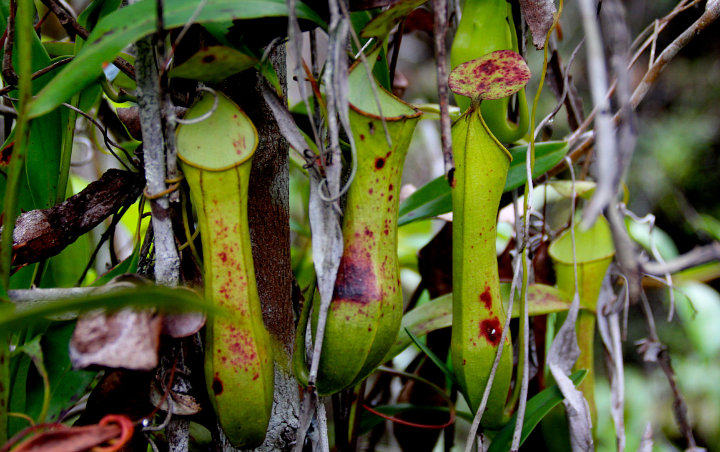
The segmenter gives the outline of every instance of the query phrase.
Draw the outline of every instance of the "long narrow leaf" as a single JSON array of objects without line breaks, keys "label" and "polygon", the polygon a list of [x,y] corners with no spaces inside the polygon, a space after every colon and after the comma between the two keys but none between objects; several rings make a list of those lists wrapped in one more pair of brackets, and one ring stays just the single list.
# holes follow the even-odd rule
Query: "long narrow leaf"
[{"label": "long narrow leaf", "polygon": [[[392,359],[410,345],[411,339],[406,333],[407,329],[418,338],[430,332],[452,326],[452,293],[438,297],[405,313],[402,320],[402,328],[399,332],[395,343],[386,356],[385,361]],[[570,303],[558,289],[550,286],[539,284],[533,284],[528,287],[528,312],[530,316],[534,316],[565,311],[569,309]],[[501,294],[504,306],[507,308],[509,301],[510,284],[505,283],[501,285]],[[519,315],[519,303],[514,303],[512,315],[516,319]]]},{"label": "long narrow leaf", "polygon": [[[522,444],[541,420],[557,405],[563,400],[563,396],[558,387],[554,385],[537,394],[528,401],[525,414],[521,436],[521,440],[520,444]],[[488,452],[504,452],[510,450],[512,438],[516,423],[517,415],[513,415],[507,424],[495,437],[492,442]],[[587,373],[587,370],[578,370],[571,375],[570,378],[576,386],[581,382]]]},{"label": "long narrow leaf", "polygon": [[417,347],[421,349],[421,351],[427,355],[428,357],[455,385],[458,385],[457,379],[455,375],[450,368],[431,351],[426,345],[419,341],[419,340],[409,329],[405,328],[405,331],[410,338]]},{"label": "long narrow leaf", "polygon": [[[452,211],[451,191],[443,175],[431,181],[419,189],[400,204],[398,225],[404,225],[419,220],[433,217]],[[538,177],[553,167],[563,159],[568,150],[567,143],[563,142],[546,142],[536,144],[536,156],[533,177]],[[512,147],[510,151],[513,158],[508,173],[504,190],[506,192],[519,187],[526,182],[525,162],[527,145]]]},{"label": "long narrow leaf", "polygon": [[[113,60],[123,48],[156,30],[155,1],[144,0],[119,10],[107,16],[100,21],[88,38],[87,44],[71,63],[40,92],[30,108],[30,116],[35,117],[50,111],[81,90],[98,77],[102,75],[103,65]],[[287,7],[284,0],[208,0],[194,21],[200,23],[279,16],[287,16]],[[192,16],[199,4],[199,0],[177,0],[166,4],[165,8],[164,23],[166,28],[182,27]],[[297,14],[299,18],[310,20],[322,26],[323,21],[314,11],[302,3],[297,4]]]},{"label": "long narrow leaf", "polygon": [[195,292],[187,289],[149,285],[145,286],[138,286],[129,290],[121,290],[84,297],[44,302],[25,308],[21,303],[16,310],[3,316],[0,320],[0,334],[26,327],[38,322],[45,322],[46,318],[74,312],[84,312],[96,309],[119,309],[124,307],[153,308],[168,311],[202,311],[210,313],[217,313],[218,309],[203,301]]}]

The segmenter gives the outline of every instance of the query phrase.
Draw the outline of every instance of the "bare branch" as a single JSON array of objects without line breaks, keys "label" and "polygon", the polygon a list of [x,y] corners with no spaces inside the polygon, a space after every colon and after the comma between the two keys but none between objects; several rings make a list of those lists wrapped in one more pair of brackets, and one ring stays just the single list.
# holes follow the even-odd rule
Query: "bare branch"
[{"label": "bare branch", "polygon": [[454,185],[454,161],[452,147],[451,128],[451,124],[448,105],[449,99],[448,87],[447,82],[448,78],[447,63],[445,41],[448,25],[448,15],[447,0],[433,0],[434,21],[435,31],[433,36],[436,59],[437,84],[440,112],[441,139],[445,173],[446,178],[452,188]]},{"label": "bare branch", "polygon": [[709,0],[706,5],[706,11],[687,29],[671,43],[667,46],[647,72],[633,93],[630,102],[633,108],[637,107],[669,62],[673,60],[684,47],[703,30],[712,24],[720,15],[720,1],[716,0]]},{"label": "bare branch", "polygon": [[668,273],[674,273],[704,264],[712,262],[716,262],[720,261],[720,242],[713,242],[712,244],[696,248],[687,253],[665,263],[655,262],[647,262],[642,264],[642,271],[647,274],[660,277]]},{"label": "bare branch", "polygon": [[[165,147],[161,125],[161,101],[159,92],[160,86],[152,42],[152,38],[144,38],[136,43],[137,54],[138,86],[137,93],[143,141],[144,161],[148,192],[151,196],[167,192]],[[160,284],[174,286],[178,283],[180,263],[171,222],[169,201],[166,194],[155,199],[151,199],[152,218],[156,260],[154,273],[156,281]]]}]

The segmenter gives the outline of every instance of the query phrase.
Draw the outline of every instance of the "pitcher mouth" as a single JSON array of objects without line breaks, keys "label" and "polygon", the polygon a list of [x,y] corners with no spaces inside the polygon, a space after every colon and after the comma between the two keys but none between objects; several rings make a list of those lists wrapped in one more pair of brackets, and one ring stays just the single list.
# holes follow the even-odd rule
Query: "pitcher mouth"
[{"label": "pitcher mouth", "polygon": [[[422,112],[414,106],[399,98],[379,84],[372,76],[368,79],[365,69],[360,67],[364,62],[361,60],[356,60],[348,70],[348,75],[349,79],[357,71],[361,71],[361,79],[355,79],[360,80],[369,81],[370,84],[374,84],[377,93],[377,97],[374,90],[370,90],[370,92],[357,94],[363,96],[372,96],[373,100],[373,108],[378,108],[378,110],[384,110],[382,104],[382,99],[397,103],[391,107],[397,113],[398,109],[407,110],[407,113],[397,114],[386,116],[376,113],[371,112],[358,106],[358,102],[353,102],[352,98],[352,88],[349,89],[349,105],[352,110],[359,114],[369,118],[393,122],[418,118],[422,115]],[[371,68],[379,53],[379,47],[368,54],[366,58]],[[379,109],[376,103],[380,103]],[[356,100],[360,98],[356,97]]]}]

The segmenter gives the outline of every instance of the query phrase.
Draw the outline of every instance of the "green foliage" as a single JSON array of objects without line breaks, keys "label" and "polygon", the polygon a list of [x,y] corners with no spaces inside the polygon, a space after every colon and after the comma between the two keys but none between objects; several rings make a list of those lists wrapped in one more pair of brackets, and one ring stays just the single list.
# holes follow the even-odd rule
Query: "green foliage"
[{"label": "green foliage", "polygon": [[[451,190],[444,177],[438,177],[420,188],[400,204],[398,225],[402,226],[411,222],[434,217],[452,211],[452,203]],[[567,143],[561,142],[545,142],[536,144],[535,149],[536,156],[533,177],[539,177],[560,162],[565,156],[568,151]],[[512,156],[512,160],[509,168],[504,191],[510,191],[523,185],[527,179],[527,175],[525,166],[527,150],[527,145],[521,145],[508,149]]]},{"label": "green foliage", "polygon": [[[54,41],[31,27],[37,3],[19,0],[12,60],[18,81],[3,72],[4,85],[17,84],[8,94],[17,113],[11,124],[7,115],[0,167],[0,201],[6,231],[20,212],[50,208],[72,194],[71,161],[78,139],[88,137],[99,150],[102,131],[76,133],[80,114],[62,106],[63,102],[88,113],[130,150],[143,150],[118,121],[117,106],[133,106],[135,79],[109,65],[119,56],[134,65],[132,43],[157,32],[156,1],[142,0],[122,7],[122,0],[94,0],[77,15],[77,22],[91,32],[88,39]],[[148,308],[164,312],[198,311],[229,318],[237,314],[213,307],[192,291],[141,284],[132,289],[38,303],[9,303],[8,289],[71,287],[77,285],[109,286],[117,276],[137,272],[141,262],[153,260],[153,247],[141,240],[148,228],[140,216],[151,211],[148,202],[140,213],[134,207],[121,221],[134,240],[122,250],[131,254],[104,274],[101,265],[92,266],[99,228],[44,262],[12,268],[12,235],[3,233],[0,260],[0,443],[32,422],[73,421],[65,416],[92,387],[98,370],[73,370],[67,351],[77,315],[95,309]],[[528,315],[533,317],[535,348],[548,350],[556,324],[569,307],[577,263],[582,304],[578,334],[583,353],[570,379],[590,396],[597,387],[598,422],[596,444],[600,452],[615,450],[609,407],[610,390],[601,371],[595,383],[592,368],[596,294],[614,249],[613,237],[602,219],[589,231],[576,228],[574,255],[568,227],[573,199],[579,212],[594,193],[595,158],[577,146],[582,140],[552,138],[567,129],[562,112],[542,129],[542,141],[534,144],[532,179],[541,182],[532,193],[531,241],[526,250],[518,249],[518,235],[505,208],[498,225],[495,207],[485,213],[489,229],[502,236],[495,244],[502,271],[509,272],[508,256],[524,250],[537,259],[528,274],[554,285],[527,284]],[[696,58],[697,48],[690,62],[680,59],[681,75],[668,71],[652,115],[640,110],[639,139],[623,200],[635,212],[658,212],[658,218],[625,218],[625,228],[639,250],[645,250],[639,262],[676,259],[699,243],[720,240],[719,206],[711,186],[717,179],[717,128],[712,119],[718,114],[717,65],[708,58]],[[439,157],[430,140],[412,142],[404,181],[421,187],[401,202],[388,224],[401,226],[397,241],[376,256],[377,270],[397,285],[397,309],[382,319],[403,317],[401,331],[384,334],[389,351],[373,348],[373,360],[345,352],[340,362],[356,360],[359,370],[349,384],[359,384],[381,359],[414,372],[417,362],[428,361],[440,371],[436,384],[424,379],[422,365],[413,378],[441,394],[447,404],[365,400],[385,415],[455,412],[458,423],[471,423],[473,414],[455,410],[451,398],[460,376],[430,333],[453,326],[452,292],[429,301],[428,286],[448,276],[449,241],[428,257],[438,225],[436,217],[453,211],[451,189],[445,176],[432,179],[427,156]],[[368,190],[382,183],[360,166],[356,175],[347,170],[354,162],[348,138],[367,143],[356,148],[368,153],[388,146],[384,131],[414,119],[419,107],[428,123],[438,120],[438,103],[423,108],[397,100],[392,82],[408,74],[407,100],[436,103],[435,68],[409,69],[413,63],[400,51],[400,32],[417,47],[429,44],[416,37],[433,26],[426,0],[402,0],[385,7],[350,12],[350,25],[361,41],[351,38],[338,49],[356,71],[349,73],[347,93],[352,106],[351,129],[340,135],[345,182],[350,177],[367,184],[360,198],[344,197],[338,204],[346,221],[353,216],[346,204],[366,205]],[[176,0],[164,2],[165,47],[183,64],[158,59],[163,85],[174,100],[192,101],[197,81],[220,87],[228,77],[252,69],[280,94],[284,91],[265,46],[273,38],[282,45],[289,2],[285,0]],[[534,71],[528,90],[537,89],[539,54],[530,49],[522,58],[508,50],[486,56],[491,50],[518,49],[514,13],[503,0],[465,0],[463,19],[453,41],[451,88],[469,97],[495,99],[479,106],[491,131],[500,142],[517,144],[508,148],[512,158],[502,193],[526,186],[529,119],[524,90],[509,98],[529,77],[524,60]],[[700,444],[720,443],[720,393],[718,389],[720,345],[715,327],[720,321],[719,262],[708,262],[663,277],[672,280],[672,292],[656,278],[641,281],[656,315],[658,334],[672,356],[679,387],[688,402]],[[627,451],[637,449],[647,421],[653,422],[655,449],[670,452],[683,442],[675,424],[667,381],[649,365],[625,362]],[[301,148],[291,152],[290,198],[291,262],[294,276],[306,298],[296,342],[297,381],[306,384],[305,325],[311,311],[315,280],[308,206],[308,173],[322,167],[307,165],[312,159]],[[305,57],[308,79],[317,84],[307,112],[303,101],[291,111],[303,137],[310,137],[310,115],[321,124],[321,139],[327,139],[327,108],[329,69],[318,56]],[[561,394],[554,385],[529,396],[520,442],[524,441],[543,418],[553,423],[551,410],[560,411]],[[345,426],[351,438],[381,427],[383,419],[341,399],[337,415],[347,407],[348,419],[332,418],[338,432]],[[515,389],[497,430],[485,429],[491,452],[509,451],[513,432],[517,397]],[[323,1],[298,1],[296,12],[304,28],[328,29]],[[197,126],[196,150],[210,139],[232,145],[241,136],[222,135],[228,124],[209,122]],[[193,252],[184,254],[183,269],[197,283],[193,268],[202,267],[199,240],[176,244]],[[648,334],[631,308],[627,345]],[[190,156],[199,167],[218,169],[246,156],[231,155],[231,162],[208,162],[205,151]],[[347,350],[349,318],[335,323],[337,349]],[[503,85],[488,67],[496,65],[523,72]],[[193,203],[183,197],[185,235],[193,235]],[[253,169],[252,184],[284,189]],[[557,101],[544,93],[537,114],[546,115]],[[576,182],[563,173],[566,155],[574,159]],[[367,306],[359,306],[358,331],[367,330]],[[0,2],[0,26],[7,28],[9,2]],[[173,41],[190,19],[201,26],[191,27],[185,40]],[[510,283],[502,282],[499,297],[507,311]],[[401,140],[392,135],[391,153],[410,141],[411,131]],[[73,59],[32,80],[32,74],[68,58]],[[373,78],[363,69],[358,47],[363,47]],[[412,310],[400,313],[400,286]],[[399,173],[391,192],[396,201],[401,195]],[[675,318],[671,324],[661,318],[672,308]],[[515,319],[521,311],[517,299],[510,314]],[[612,278],[616,292],[628,281]],[[478,263],[464,262],[476,277]],[[565,58],[565,43],[558,43],[558,55]],[[658,15],[667,2],[659,2],[652,13]],[[353,399],[359,390],[357,386],[344,393]],[[514,388],[519,388],[518,375],[509,375]],[[454,120],[459,116],[458,107],[450,106]],[[548,337],[541,337],[547,315]],[[541,251],[553,241],[549,256]],[[91,270],[78,282],[86,264]],[[547,448],[557,438],[545,437]],[[263,25],[282,23],[276,30]],[[253,441],[260,442],[263,426]],[[202,100],[209,107],[213,95]],[[513,341],[518,337],[513,319]]]},{"label": "green foliage", "polygon": [[[124,48],[137,40],[154,32],[156,28],[155,4],[148,1],[140,1],[119,10],[99,21],[88,38],[87,45],[62,71],[61,76],[57,77],[36,96],[29,113],[32,118],[50,111],[95,80],[102,74],[103,65],[111,61]],[[209,0],[195,18],[195,22],[202,23],[240,19],[250,19],[264,17],[283,16],[287,14],[286,3],[282,0],[246,0],[242,2],[231,0]],[[164,21],[166,28],[182,27],[197,9],[197,2],[193,0],[179,0],[167,5],[165,10]],[[298,1],[297,13],[299,18],[311,20],[319,24],[324,23],[314,12]]]}]

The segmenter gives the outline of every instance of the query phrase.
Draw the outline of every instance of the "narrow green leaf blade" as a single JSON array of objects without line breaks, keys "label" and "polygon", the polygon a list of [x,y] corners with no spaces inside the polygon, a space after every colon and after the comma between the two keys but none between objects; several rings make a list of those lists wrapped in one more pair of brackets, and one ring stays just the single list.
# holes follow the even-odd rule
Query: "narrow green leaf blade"
[{"label": "narrow green leaf blade", "polygon": [[[87,43],[72,62],[40,92],[30,108],[29,116],[34,117],[50,111],[82,89],[102,74],[103,65],[110,62],[128,45],[154,32],[156,28],[156,6],[154,1],[143,0],[119,10],[101,19],[89,37]],[[286,16],[288,12],[285,0],[208,0],[195,20],[196,24],[240,19]],[[176,0],[165,5],[164,25],[167,29],[183,26],[195,12],[199,2],[195,0]],[[312,21],[323,26],[323,20],[311,9],[303,3],[297,2],[297,17]]]},{"label": "narrow green leaf blade", "polygon": [[[537,178],[552,168],[564,158],[569,149],[567,143],[563,141],[547,141],[549,142],[537,143],[535,147],[535,164],[533,170],[533,178]],[[521,145],[509,149],[513,159],[508,174],[504,191],[506,192],[522,186],[526,183],[526,158],[528,145]]]},{"label": "narrow green leaf blade", "polygon": [[442,360],[435,355],[431,349],[430,349],[417,338],[409,329],[405,328],[404,330],[416,346],[424,353],[428,356],[428,357],[454,384],[459,386],[455,374],[447,366]]},{"label": "narrow green leaf blade", "polygon": [[405,0],[393,3],[390,7],[371,20],[362,30],[361,35],[364,38],[376,37],[380,39],[388,36],[390,32],[402,19],[406,17],[416,8],[423,4],[428,0]]},{"label": "narrow green leaf blade", "polygon": [[[219,309],[202,300],[199,295],[189,289],[148,285],[126,290],[119,290],[85,297],[52,301],[39,303],[29,307],[24,307],[21,303],[13,313],[8,313],[0,319],[0,333],[24,328],[39,322],[47,322],[46,318],[74,312],[84,312],[96,309],[117,309],[125,307],[152,308],[168,311],[202,311],[216,314]],[[223,315],[232,315],[224,311]]]},{"label": "narrow green leaf blade", "polygon": [[43,421],[49,422],[57,419],[60,413],[67,409],[82,396],[97,374],[96,370],[73,370],[69,357],[69,342],[74,330],[75,322],[66,322],[52,325],[44,335],[41,341],[43,348],[45,360],[45,364],[50,381],[51,389],[49,409],[46,417]]},{"label": "narrow green leaf blade", "polygon": [[[430,218],[450,212],[452,208],[451,190],[444,176],[440,176],[417,190],[400,204],[398,225],[400,226],[423,219]],[[533,177],[538,177],[549,170],[562,160],[568,151],[567,143],[560,141],[537,143],[535,150],[536,156]],[[504,190],[506,192],[522,186],[526,181],[526,172],[525,168],[527,145],[513,147],[509,150],[513,158],[508,173]]]},{"label": "narrow green leaf blade", "polygon": [[409,311],[403,316],[402,325],[395,343],[386,356],[385,361],[392,359],[406,348],[412,341],[411,337],[408,335],[408,331],[416,337],[421,337],[432,331],[448,327],[452,324],[452,294],[446,294],[419,306]]},{"label": "narrow green leaf blade", "polygon": [[[563,400],[562,394],[557,386],[553,385],[537,394],[527,402],[525,417],[523,424],[520,444],[522,444],[541,420],[557,405]],[[517,414],[515,414],[493,440],[487,452],[504,452],[510,450],[512,438],[517,418]],[[576,386],[582,381],[587,373],[587,370],[579,370],[570,375],[570,378]]]},{"label": "narrow green leaf blade", "polygon": [[[416,337],[421,337],[432,331],[452,326],[452,293],[448,293],[419,306],[404,314],[402,321],[402,327],[393,346],[385,357],[384,361],[391,360],[413,342],[407,331]],[[541,284],[533,284],[528,287],[528,316],[534,316],[565,311],[569,309],[571,302],[560,290],[554,287]],[[501,290],[502,301],[506,311],[509,301],[509,293],[511,288],[509,283],[501,283]],[[519,315],[519,302],[514,302],[513,307],[512,317],[516,319]]]}]

